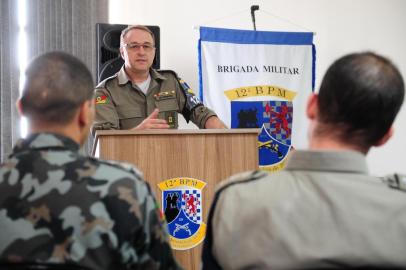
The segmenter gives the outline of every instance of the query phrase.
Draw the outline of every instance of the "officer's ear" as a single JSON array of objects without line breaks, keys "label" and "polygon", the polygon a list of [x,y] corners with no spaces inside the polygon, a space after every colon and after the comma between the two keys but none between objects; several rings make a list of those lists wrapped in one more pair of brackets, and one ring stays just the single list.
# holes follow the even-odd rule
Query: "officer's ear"
[{"label": "officer's ear", "polygon": [[313,93],[309,98],[307,103],[306,112],[307,116],[310,120],[314,120],[317,119],[318,115],[318,95]]},{"label": "officer's ear", "polygon": [[119,49],[121,58],[124,60],[124,52],[123,45],[122,47],[121,44]]},{"label": "officer's ear", "polygon": [[79,125],[83,127],[86,127],[91,125],[94,119],[94,109],[95,111],[94,104],[95,103],[94,99],[90,99],[92,100],[86,100],[79,108],[79,113],[78,117]]}]

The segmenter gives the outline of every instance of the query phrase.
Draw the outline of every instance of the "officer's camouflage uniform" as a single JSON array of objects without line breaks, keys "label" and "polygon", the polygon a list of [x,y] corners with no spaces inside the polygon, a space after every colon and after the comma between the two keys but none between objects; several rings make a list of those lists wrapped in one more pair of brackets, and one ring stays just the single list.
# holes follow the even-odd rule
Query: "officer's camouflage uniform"
[{"label": "officer's camouflage uniform", "polygon": [[118,73],[100,83],[96,88],[96,118],[93,126],[92,131],[99,129],[130,129],[138,125],[157,108],[160,109],[159,118],[166,119],[171,128],[178,128],[178,113],[180,113],[185,117],[186,121],[190,120],[200,128],[204,128],[208,118],[216,115],[215,113],[203,105],[185,82],[178,78],[175,72],[171,71],[157,71],[153,69],[150,70],[151,80],[146,96],[137,86],[131,82],[122,68]]},{"label": "officer's camouflage uniform", "polygon": [[79,146],[69,138],[47,133],[32,135],[18,142],[9,158],[0,168],[0,261],[33,261],[75,263],[94,269],[178,269],[168,242],[166,227],[149,186],[135,168],[129,165],[99,160],[94,158],[83,156],[78,152]]}]

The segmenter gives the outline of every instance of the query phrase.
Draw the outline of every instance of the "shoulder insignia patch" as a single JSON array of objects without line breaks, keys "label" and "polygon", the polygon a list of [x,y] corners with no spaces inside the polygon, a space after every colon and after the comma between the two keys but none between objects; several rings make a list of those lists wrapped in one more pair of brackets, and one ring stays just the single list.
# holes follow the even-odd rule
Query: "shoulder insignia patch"
[{"label": "shoulder insignia patch", "polygon": [[108,97],[105,95],[100,95],[102,96],[97,96],[95,100],[95,103],[98,104],[106,104],[108,101]]},{"label": "shoulder insignia patch", "polygon": [[185,81],[180,78],[178,78],[179,86],[180,84],[181,89],[185,95],[186,99],[186,107],[191,111],[198,106],[203,104],[194,93],[193,91]]}]

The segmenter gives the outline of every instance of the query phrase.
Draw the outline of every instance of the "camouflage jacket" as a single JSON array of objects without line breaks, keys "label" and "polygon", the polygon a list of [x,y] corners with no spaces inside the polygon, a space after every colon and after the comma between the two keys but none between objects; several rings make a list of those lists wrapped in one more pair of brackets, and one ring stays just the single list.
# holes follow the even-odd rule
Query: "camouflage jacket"
[{"label": "camouflage jacket", "polygon": [[95,269],[179,269],[169,244],[166,224],[161,215],[155,199],[148,185],[137,170],[131,166],[84,156],[78,152],[80,146],[68,138],[53,134],[42,133],[32,135],[28,138],[18,142],[9,158],[0,168],[0,261],[29,261],[73,263]]}]

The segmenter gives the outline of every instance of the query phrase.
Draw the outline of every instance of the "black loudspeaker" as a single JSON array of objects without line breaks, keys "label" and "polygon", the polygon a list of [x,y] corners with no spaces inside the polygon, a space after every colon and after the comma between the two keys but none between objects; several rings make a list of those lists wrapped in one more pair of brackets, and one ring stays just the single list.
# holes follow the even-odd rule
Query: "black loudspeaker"
[{"label": "black loudspeaker", "polygon": [[[96,23],[96,35],[97,57],[97,64],[96,68],[97,76],[97,83],[98,83],[111,76],[118,72],[124,63],[124,61],[121,57],[119,52],[121,31],[129,25],[113,24]],[[154,34],[156,51],[154,61],[152,66],[155,70],[160,68],[160,30],[159,26],[147,26],[152,32]]]}]

